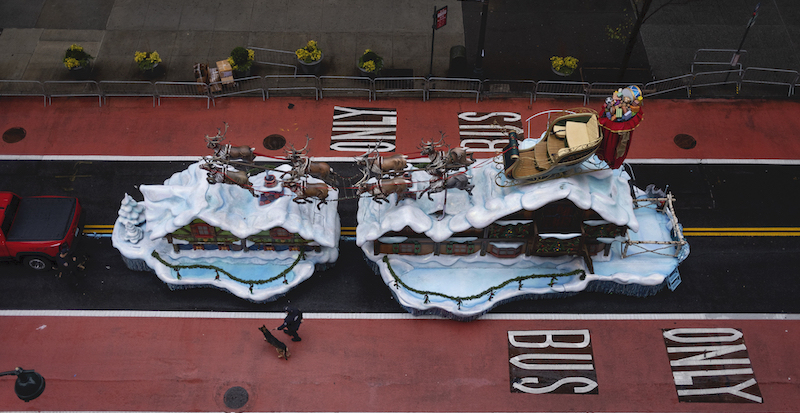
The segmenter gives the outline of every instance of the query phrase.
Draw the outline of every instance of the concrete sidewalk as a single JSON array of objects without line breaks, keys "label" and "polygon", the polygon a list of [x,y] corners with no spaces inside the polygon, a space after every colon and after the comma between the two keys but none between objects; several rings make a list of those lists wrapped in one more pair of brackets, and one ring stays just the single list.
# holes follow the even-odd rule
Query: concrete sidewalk
[{"label": "concrete sidewalk", "polygon": [[[90,55],[95,56],[91,78],[95,80],[126,80],[142,78],[133,59],[135,51],[159,51],[167,71],[159,80],[193,80],[192,64],[200,62],[211,64],[227,58],[234,47],[246,46],[292,51],[302,47],[310,40],[317,40],[324,54],[322,75],[357,76],[357,59],[365,49],[372,49],[384,58],[385,68],[412,69],[416,76],[426,76],[429,67],[433,4],[424,0],[393,1],[385,0],[361,0],[338,2],[322,0],[289,1],[269,0],[206,1],[186,0],[168,2],[84,0],[73,2],[44,0],[27,2],[2,0],[0,10],[12,11],[0,18],[0,27],[5,27],[0,38],[0,79],[51,80],[71,80],[62,62],[64,51],[73,43],[81,44]],[[448,5],[448,24],[436,33],[434,71],[439,74],[447,70],[449,48],[465,42],[459,1],[449,0],[436,3],[440,7]],[[255,64],[252,75],[293,74],[289,69]]]},{"label": "concrete sidewalk", "polygon": [[[475,1],[379,0],[234,0],[223,2],[207,0],[177,0],[168,2],[151,0],[0,0],[0,79],[68,80],[72,78],[61,62],[67,46],[78,42],[95,58],[90,78],[97,80],[129,80],[142,78],[133,60],[134,51],[157,50],[167,71],[156,80],[193,80],[192,65],[197,62],[211,63],[227,58],[235,46],[249,46],[294,51],[311,39],[318,40],[324,54],[322,75],[350,76],[359,74],[356,61],[365,48],[372,48],[384,58],[386,68],[411,70],[414,76],[427,76],[431,59],[431,27],[434,8],[448,7],[447,25],[435,33],[433,75],[447,76],[451,47],[465,44],[468,62],[474,65],[478,52],[481,4]],[[635,19],[630,0],[561,3],[544,0],[488,0],[484,68],[486,77],[497,79],[553,80],[548,61],[552,55],[575,56],[580,60],[581,76],[561,80],[606,81],[616,73],[623,59],[627,37],[610,34],[614,29],[630,30]],[[628,82],[672,77],[689,73],[696,49],[736,49],[741,41],[757,0],[717,0],[689,1],[653,0],[629,65]],[[793,0],[762,1],[758,18],[744,42],[743,66],[799,70],[800,66],[800,2]],[[288,73],[287,69],[256,65],[253,75]]]}]

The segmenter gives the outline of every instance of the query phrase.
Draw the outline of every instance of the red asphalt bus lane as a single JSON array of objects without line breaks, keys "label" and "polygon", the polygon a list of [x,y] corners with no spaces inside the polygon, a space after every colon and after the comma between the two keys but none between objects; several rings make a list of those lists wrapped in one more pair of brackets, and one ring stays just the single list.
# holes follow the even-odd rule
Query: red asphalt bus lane
[{"label": "red asphalt bus lane", "polygon": [[[796,412],[800,403],[800,363],[794,346],[800,339],[800,320],[748,319],[692,320],[688,319],[544,320],[480,319],[469,323],[435,319],[347,319],[317,318],[309,313],[300,331],[303,341],[291,343],[283,333],[275,336],[287,343],[293,356],[287,361],[277,358],[275,350],[267,345],[257,328],[265,323],[270,329],[278,326],[282,313],[264,319],[216,318],[124,317],[9,315],[0,316],[0,346],[4,368],[34,369],[46,378],[46,389],[40,397],[26,404],[14,397],[11,380],[3,380],[0,396],[0,410],[77,411],[365,411],[388,412],[487,411],[519,412],[540,411],[754,412]],[[686,403],[678,400],[662,329],[733,328],[742,331],[762,403]],[[528,394],[511,391],[508,331],[582,330],[587,329],[591,337],[591,354],[598,385],[596,394]],[[246,389],[249,399],[240,409],[225,406],[224,392],[236,386]]]},{"label": "red asphalt bus lane", "polygon": [[[798,321],[754,320],[711,320],[525,321],[482,319],[469,323],[423,319],[367,320],[307,318],[301,330],[302,343],[287,342],[293,355],[290,361],[279,360],[257,330],[262,323],[277,327],[279,320],[183,318],[0,316],[0,358],[6,371],[18,366],[38,371],[48,380],[44,395],[26,404],[11,392],[12,380],[0,380],[0,410],[173,411],[232,411],[223,402],[224,392],[237,385],[249,392],[249,400],[242,410],[253,411],[590,411],[792,412],[800,405],[800,365],[793,345],[800,339]],[[44,155],[87,156],[208,156],[203,136],[215,134],[225,121],[231,125],[225,142],[250,146],[267,155],[282,157],[285,152],[263,150],[262,141],[267,135],[281,134],[298,149],[311,136],[311,157],[350,157],[364,152],[338,152],[330,149],[334,107],[397,109],[397,152],[416,156],[420,140],[437,140],[441,130],[451,146],[459,145],[459,112],[513,112],[525,118],[543,111],[581,106],[582,101],[540,100],[529,107],[525,99],[488,100],[477,103],[468,99],[398,100],[271,98],[265,102],[247,98],[221,99],[209,110],[201,100],[165,99],[160,107],[153,108],[151,98],[112,98],[101,108],[92,98],[58,98],[47,108],[36,98],[0,98],[0,131],[22,126],[27,136],[17,143],[0,142],[1,157],[31,159]],[[747,100],[649,100],[645,102],[645,118],[634,136],[629,159],[800,159],[800,143],[793,135],[800,129],[799,102]],[[679,401],[661,329],[726,327],[742,330],[762,403],[690,403]],[[592,357],[598,386],[596,394],[528,394],[511,392],[508,331],[582,330],[591,331]],[[689,150],[679,149],[672,140],[678,133],[694,136],[698,146]],[[530,128],[537,135],[545,127],[542,116]]]},{"label": "red asphalt bus lane", "polygon": [[[330,149],[334,107],[397,109],[397,151],[416,158],[421,140],[438,140],[442,131],[451,147],[459,145],[458,113],[469,112],[485,113],[498,112],[520,113],[522,120],[542,111],[582,106],[582,100],[538,100],[530,107],[528,99],[501,99],[476,102],[466,99],[436,99],[425,102],[413,99],[374,100],[343,98],[308,99],[279,97],[260,101],[256,98],[217,99],[216,106],[208,110],[200,99],[165,99],[155,109],[150,98],[110,98],[102,108],[93,98],[57,98],[45,108],[39,98],[4,98],[0,100],[0,131],[20,127],[26,130],[26,138],[16,143],[0,142],[0,154],[6,157],[17,155],[184,156],[203,156],[209,154],[203,135],[213,135],[226,121],[230,126],[226,142],[236,145],[249,145],[265,155],[283,157],[283,150],[267,151],[263,146],[263,139],[270,134],[280,134],[298,149],[304,146],[306,134],[311,137],[310,153],[311,157],[350,157],[364,152],[339,152]],[[642,159],[800,159],[800,140],[793,138],[800,127],[800,102],[777,100],[679,100],[645,99],[645,117],[633,138],[629,158]],[[695,138],[697,146],[688,150],[679,148],[673,141],[677,134],[686,134]],[[533,120],[530,134],[538,136],[545,127],[544,116]],[[599,110],[601,104],[598,100],[588,105]]]}]

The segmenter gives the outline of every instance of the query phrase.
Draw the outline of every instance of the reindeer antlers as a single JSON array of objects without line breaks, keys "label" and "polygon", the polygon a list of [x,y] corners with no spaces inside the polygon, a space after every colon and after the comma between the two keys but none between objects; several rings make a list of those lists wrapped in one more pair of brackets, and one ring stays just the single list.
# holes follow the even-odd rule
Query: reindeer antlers
[{"label": "reindeer antlers", "polygon": [[306,136],[306,142],[304,147],[299,150],[295,149],[294,144],[290,143],[291,150],[284,150],[287,154],[291,153],[293,154],[302,153],[307,150],[309,142],[313,139],[312,138],[311,139],[307,133]]},{"label": "reindeer antlers", "polygon": [[421,144],[423,144],[417,147],[421,149],[426,146],[439,147],[437,146],[447,145],[444,141],[446,135],[443,131],[439,130],[440,136],[441,136],[439,140],[435,142],[431,141],[427,141],[427,142],[421,139]]},{"label": "reindeer antlers", "polygon": [[212,137],[208,136],[210,135],[205,135],[205,139],[209,142],[218,143],[225,139],[225,136],[227,132],[229,125],[227,122],[223,122],[223,123],[225,127],[224,133],[221,129],[222,128],[217,128],[218,132],[216,136]]},{"label": "reindeer antlers", "polygon": [[309,143],[312,138],[311,139],[307,133],[306,135],[306,141],[305,146],[299,151],[301,152],[306,151]]}]

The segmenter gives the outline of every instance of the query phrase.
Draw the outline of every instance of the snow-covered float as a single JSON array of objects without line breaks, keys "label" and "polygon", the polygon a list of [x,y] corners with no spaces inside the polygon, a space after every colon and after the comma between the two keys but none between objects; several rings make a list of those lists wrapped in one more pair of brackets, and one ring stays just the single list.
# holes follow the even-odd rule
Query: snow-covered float
[{"label": "snow-covered float", "polygon": [[[441,173],[445,168],[423,170],[410,168],[409,194],[390,194],[386,202],[375,202],[364,194],[359,200],[356,242],[373,268],[382,278],[402,306],[414,315],[435,314],[461,320],[473,320],[498,305],[515,299],[564,297],[588,290],[643,297],[655,294],[666,285],[673,289],[681,282],[677,266],[690,251],[672,207],[673,197],[651,188],[646,192],[629,184],[630,176],[624,169],[613,169],[595,155],[580,153],[583,160],[566,168],[563,162],[550,162],[551,169],[530,173],[531,180],[517,179],[508,171],[523,170],[508,164],[520,160],[503,153],[494,158],[473,163],[445,176]],[[554,117],[541,137],[518,142],[519,153],[533,153],[532,149],[565,126],[565,119],[574,119],[576,111]],[[428,190],[437,180],[450,180],[455,175],[467,176],[472,185],[432,193]],[[596,118],[581,119],[581,127],[601,128]],[[603,135],[600,130],[590,131],[594,139]]]},{"label": "snow-covered float", "polygon": [[[249,184],[237,185],[211,183],[206,163],[198,162],[175,174],[160,185],[143,185],[139,188],[145,200],[138,202],[126,193],[112,235],[113,244],[120,252],[128,267],[135,270],[151,271],[172,288],[208,286],[226,290],[242,298],[257,302],[273,301],[313,275],[314,271],[333,265],[337,259],[340,225],[336,202],[339,192],[332,188],[327,191],[327,203],[309,199],[306,203],[293,202],[293,192],[284,186],[282,179],[291,169],[286,165],[248,177]],[[322,181],[309,177],[303,183],[323,185]]]}]

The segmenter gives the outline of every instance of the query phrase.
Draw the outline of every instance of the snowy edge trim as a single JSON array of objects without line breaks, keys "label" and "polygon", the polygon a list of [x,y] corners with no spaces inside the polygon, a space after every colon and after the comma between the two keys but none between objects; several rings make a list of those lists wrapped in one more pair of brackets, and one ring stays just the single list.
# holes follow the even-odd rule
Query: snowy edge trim
[{"label": "snowy edge trim", "polygon": [[[621,314],[518,314],[511,313],[499,314],[487,313],[481,316],[479,320],[540,320],[544,321],[573,320],[625,321],[630,320],[800,320],[800,314],[738,313],[665,313]],[[126,310],[0,310],[0,317],[90,317],[145,318],[248,319],[283,319],[286,312],[213,312],[191,311],[148,311]],[[406,313],[310,313],[304,313],[304,319],[337,320],[415,320],[424,319],[443,320],[438,316],[416,316]]]}]

